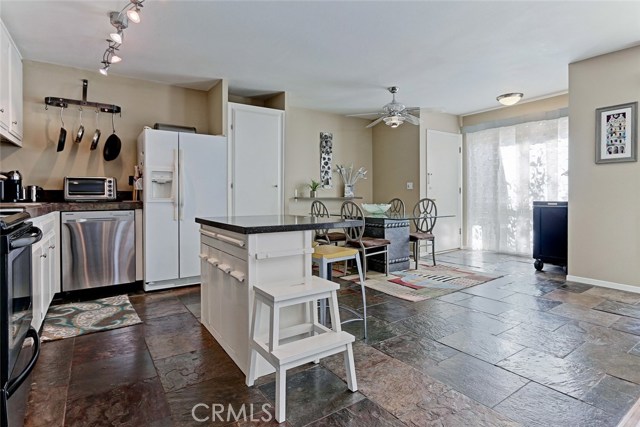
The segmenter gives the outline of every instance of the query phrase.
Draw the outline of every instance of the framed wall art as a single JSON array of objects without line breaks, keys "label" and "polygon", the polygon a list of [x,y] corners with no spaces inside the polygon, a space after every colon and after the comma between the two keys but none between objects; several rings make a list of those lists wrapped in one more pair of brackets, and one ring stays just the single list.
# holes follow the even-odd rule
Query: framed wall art
[{"label": "framed wall art", "polygon": [[637,108],[638,102],[629,103],[596,109],[596,164],[606,163],[627,162],[637,161]]},{"label": "framed wall art", "polygon": [[333,136],[332,133],[326,132],[320,132],[320,153],[321,157],[320,170],[320,181],[323,189],[328,189],[332,188],[332,157],[333,147],[332,140]]}]

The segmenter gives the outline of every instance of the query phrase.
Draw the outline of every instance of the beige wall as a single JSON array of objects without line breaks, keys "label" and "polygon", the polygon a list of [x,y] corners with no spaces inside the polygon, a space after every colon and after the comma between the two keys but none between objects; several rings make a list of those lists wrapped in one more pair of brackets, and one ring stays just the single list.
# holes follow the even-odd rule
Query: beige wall
[{"label": "beige wall", "polygon": [[[208,116],[207,93],[162,84],[110,75],[106,77],[96,72],[24,60],[24,136],[22,148],[4,144],[0,144],[0,170],[17,169],[22,172],[25,185],[39,185],[47,189],[62,189],[63,176],[116,176],[120,189],[129,189],[128,176],[133,174],[133,169],[136,159],[136,140],[144,125],[153,126],[155,122],[196,127],[199,133],[208,133]],[[115,116],[115,129],[122,142],[122,150],[117,160],[105,162],[102,155],[102,148],[111,131],[111,117],[101,113],[99,125],[102,134],[98,149],[92,152],[89,147],[95,127],[95,112],[84,110],[83,117],[85,136],[80,144],[75,144],[72,138],[79,126],[79,112],[76,106],[65,109],[63,117],[68,134],[65,149],[61,154],[56,152],[57,141],[60,128],[60,111],[57,107],[45,110],[44,97],[51,96],[82,99],[82,79],[89,79],[88,100],[116,104],[122,107],[122,117]]]},{"label": "beige wall", "polygon": [[[454,133],[459,133],[459,117],[450,114],[430,112],[425,109],[420,112],[421,123],[418,127],[406,123],[395,129],[382,125],[375,126],[373,132],[374,183],[373,198],[376,203],[384,203],[395,197],[401,198],[405,204],[407,212],[411,211],[420,198],[426,197],[426,134],[428,129]],[[406,186],[407,182],[413,182],[414,186],[413,190],[407,190]]]},{"label": "beige wall", "polygon": [[[385,203],[394,198],[399,198],[404,201],[406,211],[410,211],[419,198],[419,169],[420,165],[419,152],[419,126],[404,124],[395,129],[380,123],[373,128],[373,178],[374,182],[373,193],[373,202],[378,203]],[[406,186],[407,182],[413,182],[414,190],[407,190]]]},{"label": "beige wall", "polygon": [[[287,108],[285,122],[285,183],[284,196],[286,213],[299,214],[309,213],[310,201],[292,201],[296,188],[299,195],[308,196],[309,189],[305,186],[313,179],[319,181],[320,171],[320,132],[329,132],[333,134],[333,167],[338,164],[349,165],[353,164],[355,170],[363,165],[368,171],[368,179],[358,181],[355,187],[355,194],[364,198],[357,202],[371,202],[374,182],[373,174],[372,131],[366,128],[367,120],[352,118],[300,108]],[[320,189],[318,193],[319,197],[334,197],[343,195],[343,183],[338,174],[333,174],[333,189]],[[340,201],[326,203],[330,210],[336,213],[339,208]]]},{"label": "beige wall", "polygon": [[207,97],[209,113],[208,122],[209,133],[216,135],[227,135],[228,92],[228,82],[226,79],[222,79],[207,92]]},{"label": "beige wall", "polygon": [[[640,46],[575,63],[569,65],[569,274],[578,278],[607,282],[605,285],[615,284],[640,286],[640,192],[638,188],[640,181],[640,163],[634,162],[595,165],[595,109],[618,104],[638,101],[639,88],[638,71],[640,67]],[[636,128],[634,134],[639,135]]]}]

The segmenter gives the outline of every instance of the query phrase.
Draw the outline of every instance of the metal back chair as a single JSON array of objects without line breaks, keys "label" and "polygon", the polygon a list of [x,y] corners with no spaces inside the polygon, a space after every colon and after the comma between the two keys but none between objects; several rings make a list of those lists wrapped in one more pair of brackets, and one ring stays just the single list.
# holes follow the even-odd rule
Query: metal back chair
[{"label": "metal back chair", "polygon": [[[328,210],[324,204],[320,201],[317,200],[312,202],[311,209],[311,216],[321,218],[330,216]],[[331,243],[328,236],[329,229],[319,229],[315,231],[315,236],[314,240],[323,243],[329,244]]]},{"label": "metal back chair", "polygon": [[427,198],[423,198],[414,206],[413,213],[414,218],[413,221],[417,231],[428,233],[431,233],[436,223],[437,217],[437,208],[434,200]]},{"label": "metal back chair", "polygon": [[[358,249],[362,255],[364,275],[366,281],[367,267],[367,257],[380,254],[384,254],[385,262],[385,274],[388,275],[389,269],[388,247],[391,242],[385,239],[368,237],[364,237],[365,226],[363,221],[363,225],[346,228],[344,229],[346,237],[346,245]],[[364,220],[364,216],[360,207],[351,201],[345,201],[341,207],[341,217],[346,220],[349,219]]]},{"label": "metal back chair", "polygon": [[432,255],[433,265],[436,266],[435,253],[435,237],[433,234],[433,229],[436,223],[437,217],[437,208],[433,199],[425,198],[419,201],[415,206],[413,210],[413,221],[416,228],[415,232],[410,233],[410,242],[413,243],[413,254],[417,270],[420,256],[420,243],[423,241],[431,242],[432,250]]},{"label": "metal back chair", "polygon": [[401,199],[397,198],[394,198],[388,202],[391,206],[388,212],[392,214],[404,216],[405,214],[405,207],[404,203]]},{"label": "metal back chair", "polygon": [[[346,236],[341,232],[331,232],[329,228],[325,229],[316,230],[314,240],[322,244],[337,244],[346,240]],[[330,217],[327,207],[321,201],[315,200],[311,206],[311,216],[316,217]]]}]

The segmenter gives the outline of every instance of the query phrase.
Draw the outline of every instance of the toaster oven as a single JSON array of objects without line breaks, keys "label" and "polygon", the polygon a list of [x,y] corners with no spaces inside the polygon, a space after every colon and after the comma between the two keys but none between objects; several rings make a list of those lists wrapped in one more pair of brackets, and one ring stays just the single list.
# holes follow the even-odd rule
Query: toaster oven
[{"label": "toaster oven", "polygon": [[109,201],[116,200],[117,196],[117,183],[115,177],[65,177],[64,182],[64,198],[68,201]]}]

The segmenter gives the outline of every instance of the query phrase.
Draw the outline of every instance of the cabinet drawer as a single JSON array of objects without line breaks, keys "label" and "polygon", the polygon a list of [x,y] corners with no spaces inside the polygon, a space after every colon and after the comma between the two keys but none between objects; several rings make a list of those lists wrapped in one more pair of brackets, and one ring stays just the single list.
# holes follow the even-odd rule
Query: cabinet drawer
[{"label": "cabinet drawer", "polygon": [[207,227],[203,227],[200,231],[203,244],[213,247],[230,254],[238,258],[246,260],[247,258],[247,251],[246,247],[247,243],[246,236],[237,233],[227,232],[229,231]]}]

